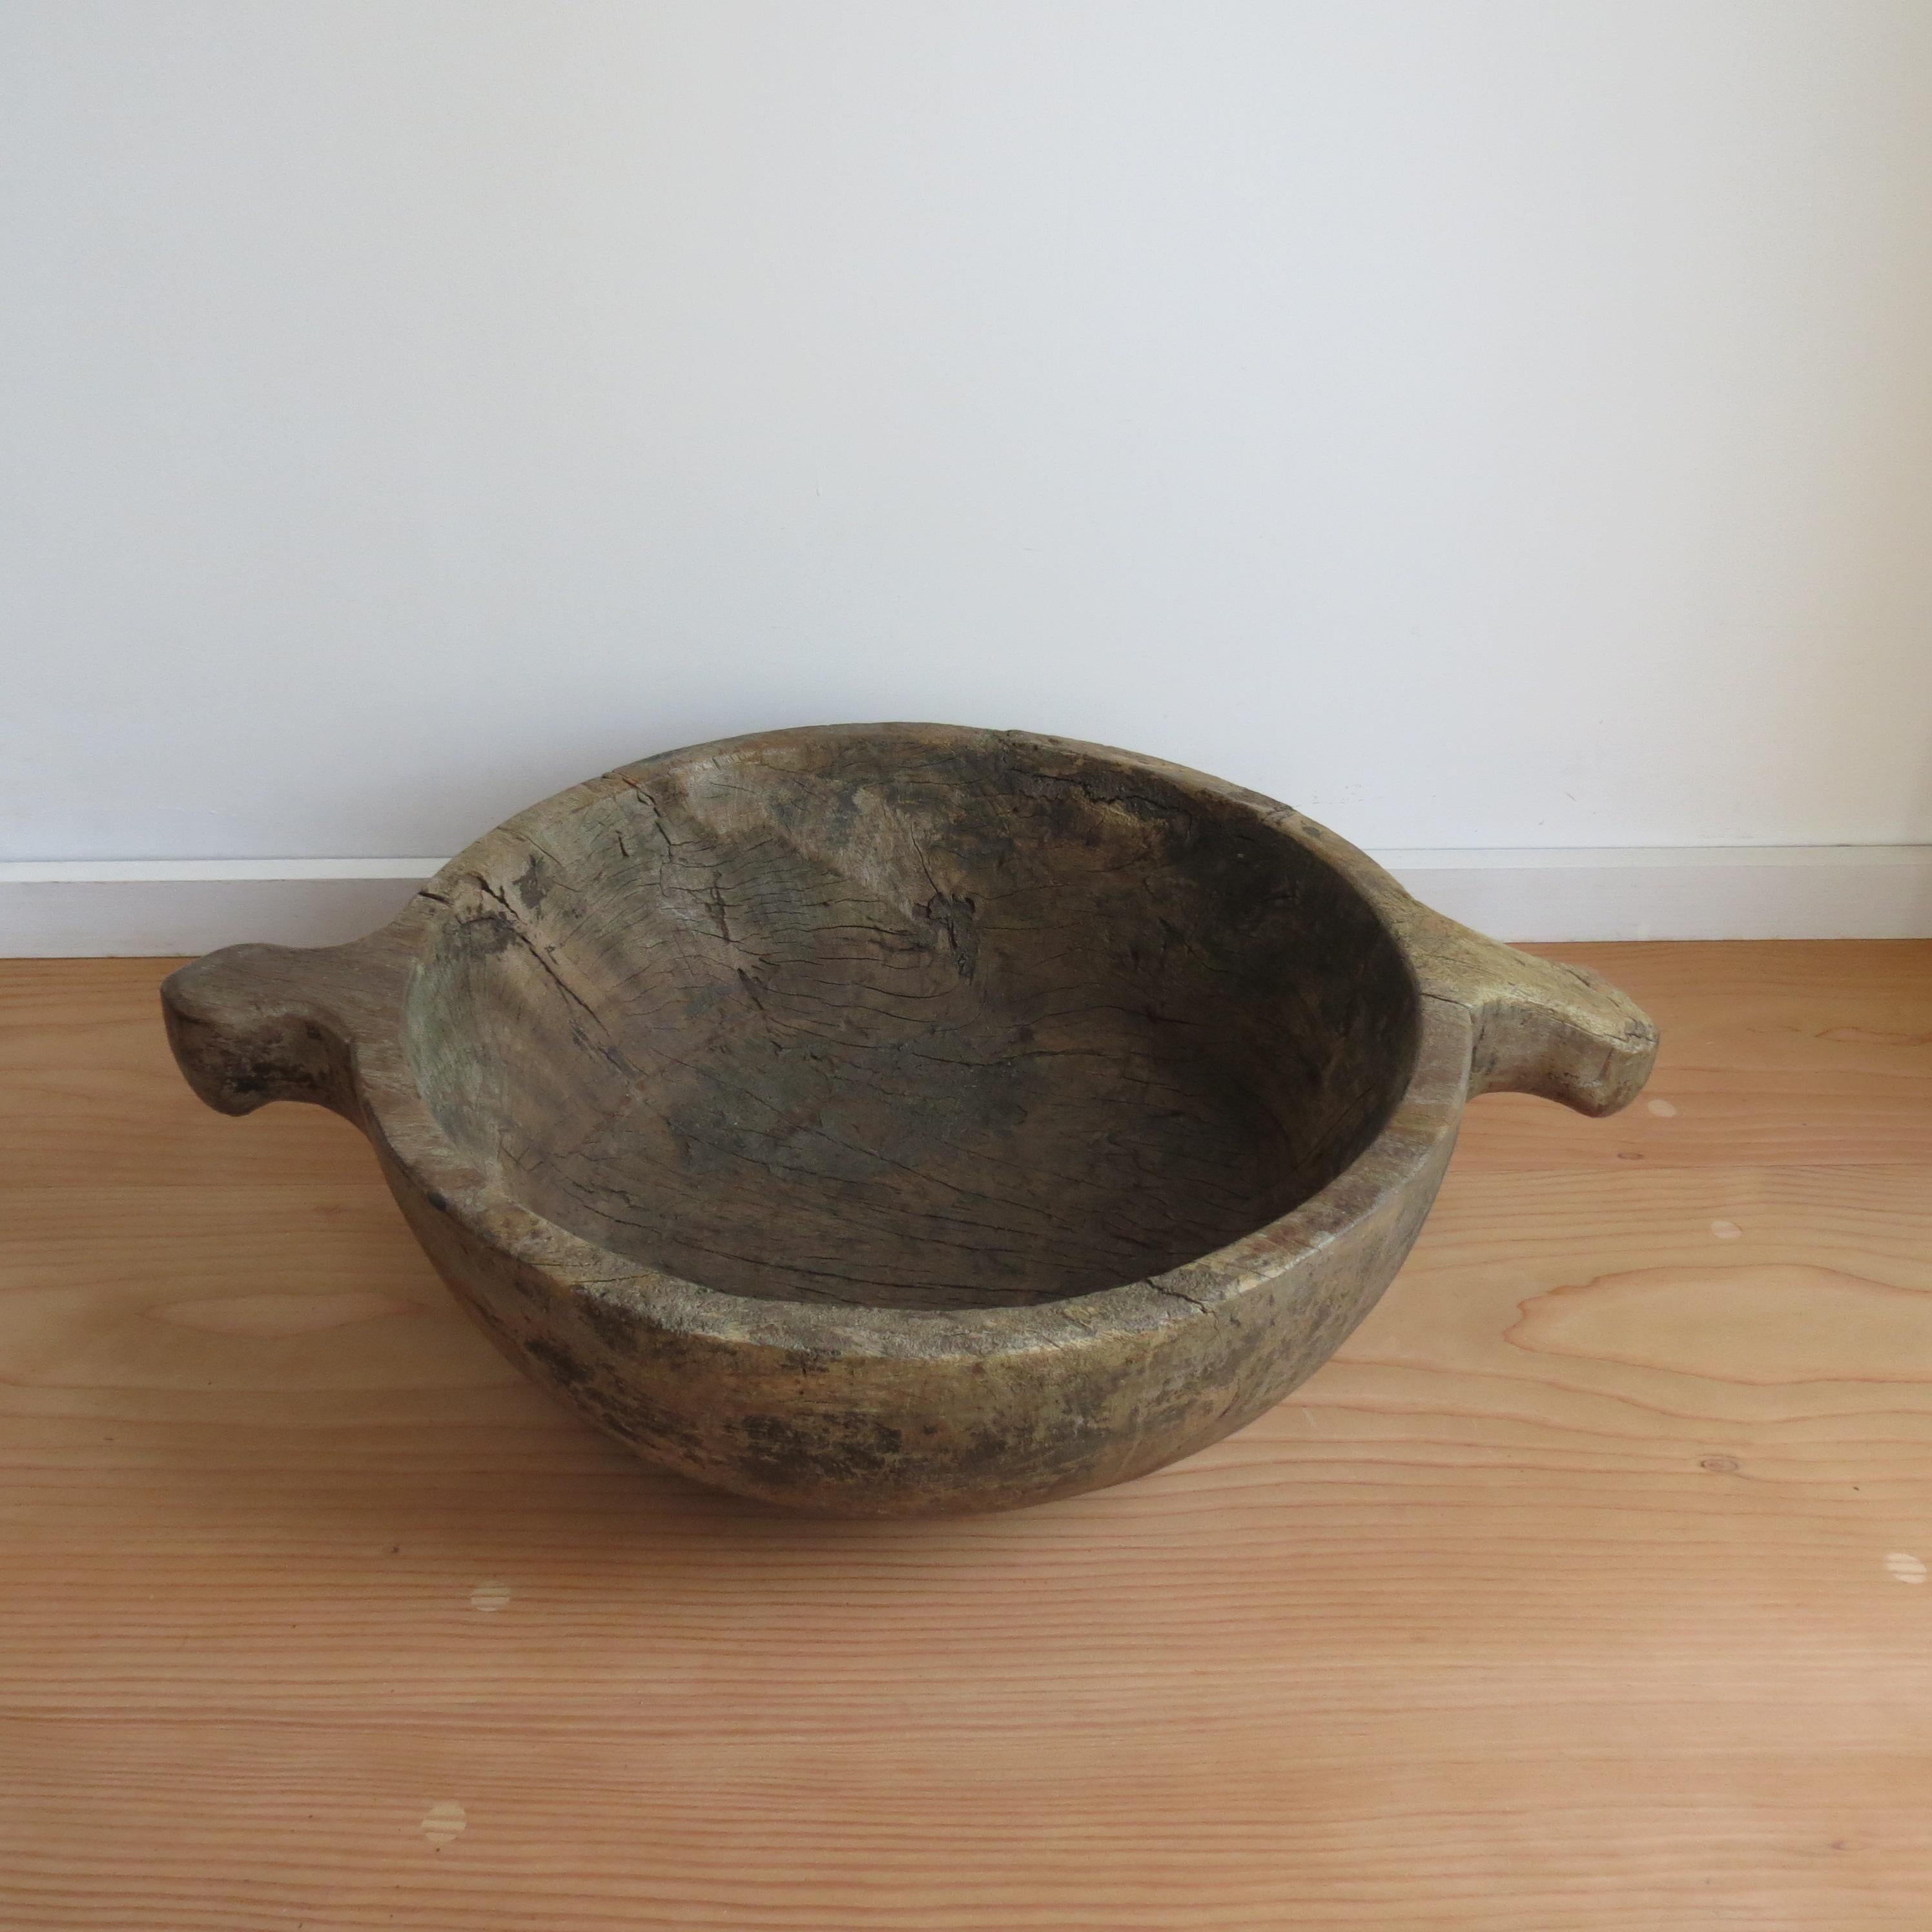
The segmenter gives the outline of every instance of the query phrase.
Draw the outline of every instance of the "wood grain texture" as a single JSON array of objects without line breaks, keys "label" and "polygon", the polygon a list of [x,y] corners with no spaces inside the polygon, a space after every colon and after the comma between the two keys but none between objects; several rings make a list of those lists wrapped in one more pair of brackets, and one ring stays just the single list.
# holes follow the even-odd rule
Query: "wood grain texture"
[{"label": "wood grain texture", "polygon": [[1898,1928],[1924,1922],[1931,1875],[1932,1505],[1932,946],[1894,943],[1562,948],[1624,985],[1665,1028],[1655,1099],[1604,1124],[1508,1097],[1478,1102],[1433,1216],[1390,1294],[1336,1358],[1282,1407],[1214,1449],[1129,1486],[1007,1516],[898,1524],[802,1520],[650,1472],[524,1384],[448,1301],[346,1124],[311,1108],[220,1120],[178,1083],[152,1016],[162,962],[38,962],[0,968],[0,1476],[8,1566],[0,1598],[0,1926],[59,1932],[1138,1932],[1462,1928],[1504,1932]]},{"label": "wood grain texture", "polygon": [[681,748],[610,771],[532,805],[464,849],[387,927],[339,947],[226,947],[172,974],[160,988],[170,1044],[193,1090],[230,1116],[285,1100],[322,1105],[359,1126],[436,1270],[508,1356],[566,1404],[662,1469],[816,1514],[868,1517],[976,1513],[1062,1498],[1146,1474],[1238,1431],[1320,1367],[1394,1279],[1445,1174],[1465,1101],[1492,1090],[1539,1094],[1600,1117],[1636,1097],[1655,1059],[1655,1029],[1624,994],[1585,970],[1511,950],[1423,908],[1365,856],[1286,806],[1158,759],[1061,739],[942,724],[805,727]]},{"label": "wood grain texture", "polygon": [[445,1132],[500,1190],[600,1250],[742,1298],[925,1310],[1028,1306],[1166,1274],[1288,1213],[1349,1165],[1394,1109],[1416,1053],[1416,999],[1398,946],[1348,880],[1306,845],[1215,792],[1016,735],[944,728],[823,727],[648,758],[532,808],[452,862],[423,896],[441,910],[418,948],[406,1026],[411,1069]]}]

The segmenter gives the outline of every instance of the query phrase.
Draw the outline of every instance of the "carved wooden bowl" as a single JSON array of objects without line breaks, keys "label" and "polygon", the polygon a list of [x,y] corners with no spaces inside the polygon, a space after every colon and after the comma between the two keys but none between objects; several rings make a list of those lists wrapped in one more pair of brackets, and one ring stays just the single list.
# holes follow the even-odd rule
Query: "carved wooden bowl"
[{"label": "carved wooden bowl", "polygon": [[808,1509],[870,1516],[1000,1508],[1068,1495],[1150,1471],[1241,1427],[1316,1369],[1368,1311],[1406,1254],[1440,1182],[1466,1098],[1498,1088],[1534,1091],[1596,1114],[1628,1102],[1649,1071],[1655,1034],[1629,1001],[1592,975],[1511,952],[1425,910],[1360,854],[1285,806],[1148,758],[1024,734],[893,724],[818,728],[733,740],[644,760],[534,806],[466,849],[386,929],[332,950],[232,946],[181,969],[164,989],[174,1051],[199,1095],[229,1113],[288,1098],[332,1106],[366,1132],[404,1213],[446,1281],[513,1360],[650,1460],[706,1482]]}]

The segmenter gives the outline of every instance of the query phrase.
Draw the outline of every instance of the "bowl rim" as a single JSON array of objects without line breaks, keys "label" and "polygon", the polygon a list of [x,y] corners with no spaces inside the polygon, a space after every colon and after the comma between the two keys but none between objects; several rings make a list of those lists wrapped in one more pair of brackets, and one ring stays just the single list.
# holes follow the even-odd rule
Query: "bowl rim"
[{"label": "bowl rim", "polygon": [[[561,1296],[614,1300],[646,1329],[767,1348],[793,1354],[898,1359],[1024,1354],[1124,1330],[1150,1330],[1210,1321],[1330,1247],[1372,1214],[1439,1167],[1470,1090],[1474,1030],[1470,1007],[1452,993],[1435,991],[1418,964],[1415,914],[1442,926],[1366,855],[1289,806],[1228,782],[1144,754],[1047,734],[952,725],[881,723],[796,728],[703,742],[623,765],[529,806],[466,846],[444,865],[398,919],[359,946],[385,942],[391,968],[388,1024],[358,1033],[352,1046],[353,1075],[370,1138],[429,1207]],[[1232,808],[1294,841],[1351,889],[1388,938],[1413,989],[1418,1021],[1414,1061],[1382,1124],[1348,1163],[1294,1208],[1228,1242],[1162,1273],[1054,1300],[993,1307],[916,1309],[760,1298],[715,1288],[624,1256],[554,1222],[509,1193],[456,1147],[421,1090],[408,1048],[410,998],[417,967],[449,913],[446,890],[467,874],[496,877],[496,852],[560,812],[574,810],[666,768],[835,738],[889,734],[936,744],[1002,742],[1154,777]]]}]

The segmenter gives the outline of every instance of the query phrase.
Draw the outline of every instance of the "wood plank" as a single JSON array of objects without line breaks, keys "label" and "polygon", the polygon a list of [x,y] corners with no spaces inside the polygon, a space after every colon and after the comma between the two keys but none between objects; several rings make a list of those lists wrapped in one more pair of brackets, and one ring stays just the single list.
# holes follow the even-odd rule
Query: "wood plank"
[{"label": "wood plank", "polygon": [[9,1188],[93,1186],[110,1180],[150,1185],[362,1179],[374,1171],[366,1142],[348,1124],[315,1108],[274,1107],[238,1120],[183,1101],[182,1082],[170,1055],[160,1017],[158,985],[180,960],[128,959],[0,961],[0,1174]]},{"label": "wood plank", "polygon": [[[1294,1400],[1226,1444],[1135,1485],[1012,1516],[932,1524],[817,1523],[698,1491],[634,1466],[518,1381],[442,1295],[352,1135],[313,1111],[216,1120],[172,1080],[150,1010],[155,962],[1,967],[0,1508],[9,1561],[0,1604],[0,1926],[202,1932],[740,1928],[742,1932],[1467,1928],[1486,1932],[1893,1928],[1916,1924],[1932,1886],[1932,1165],[1924,1155],[1932,958],[1924,947],[1764,946],[1570,949],[1654,1004],[1676,1114],[1594,1124],[1503,1100],[1480,1103],[1418,1252],[1370,1322]],[[1628,1131],[1643,1161],[1599,1156],[1591,1137]]]}]

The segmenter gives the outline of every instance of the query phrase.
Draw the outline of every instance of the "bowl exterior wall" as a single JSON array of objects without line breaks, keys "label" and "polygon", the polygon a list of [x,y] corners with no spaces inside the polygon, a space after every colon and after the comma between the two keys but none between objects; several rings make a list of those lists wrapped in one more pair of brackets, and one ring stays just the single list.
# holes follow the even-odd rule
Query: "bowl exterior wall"
[{"label": "bowl exterior wall", "polygon": [[864,1518],[997,1511],[1072,1496],[1148,1472],[1222,1438],[1269,1409],[1322,1364],[1372,1306],[1406,1257],[1432,1202],[1454,1142],[1454,1130],[1439,1134],[1418,1164],[1322,1244],[1215,1290],[1215,1256],[1164,1278],[1186,1288],[1142,1284],[1036,1310],[1042,1333],[1034,1346],[974,1348],[972,1321],[890,1318],[907,1346],[878,1352],[791,1346],[673,1318],[617,1277],[607,1284],[566,1281],[431,1200],[407,1171],[386,1159],[391,1188],[425,1251],[457,1298],[512,1361],[595,1424],[650,1462],[704,1484],[808,1512]]}]

